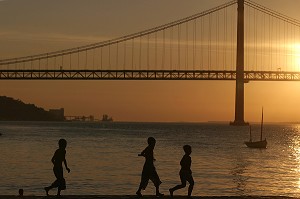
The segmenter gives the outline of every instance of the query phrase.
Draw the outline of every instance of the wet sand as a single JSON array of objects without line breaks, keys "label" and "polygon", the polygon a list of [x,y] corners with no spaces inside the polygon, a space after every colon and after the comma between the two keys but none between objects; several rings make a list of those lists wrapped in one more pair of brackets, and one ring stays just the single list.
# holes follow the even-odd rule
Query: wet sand
[{"label": "wet sand", "polygon": [[[17,196],[12,196],[0,195],[0,199],[15,199],[19,198],[30,199],[59,199],[57,198],[65,199],[139,199],[137,196],[133,195],[82,195],[62,195],[61,197],[51,196],[25,196],[21,197]],[[192,199],[296,199],[295,197],[277,196],[193,196]],[[157,197],[153,196],[144,196],[140,199],[158,199]],[[172,199],[187,199],[187,197],[185,196],[174,196]],[[172,198],[169,195],[162,197],[159,198],[162,199],[170,199]]]}]

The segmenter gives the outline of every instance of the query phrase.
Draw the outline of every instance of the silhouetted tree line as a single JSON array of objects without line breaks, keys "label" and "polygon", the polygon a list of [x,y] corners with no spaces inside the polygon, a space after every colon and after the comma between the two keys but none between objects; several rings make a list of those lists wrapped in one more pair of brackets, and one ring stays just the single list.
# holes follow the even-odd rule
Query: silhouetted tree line
[{"label": "silhouetted tree line", "polygon": [[4,96],[0,96],[0,121],[57,121],[62,120],[55,115],[54,115],[48,111],[47,111],[42,108],[38,107],[33,104],[26,104],[20,100],[16,100],[10,97]]}]

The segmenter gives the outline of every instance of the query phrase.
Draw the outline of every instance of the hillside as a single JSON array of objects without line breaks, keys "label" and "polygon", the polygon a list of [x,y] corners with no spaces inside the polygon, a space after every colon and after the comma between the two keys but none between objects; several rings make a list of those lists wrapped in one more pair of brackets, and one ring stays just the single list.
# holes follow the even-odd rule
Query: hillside
[{"label": "hillside", "polygon": [[55,114],[49,111],[44,110],[43,108],[37,107],[33,104],[26,104],[19,100],[16,100],[10,97],[2,96],[0,96],[0,121],[59,121],[63,120],[63,117],[59,117]]}]

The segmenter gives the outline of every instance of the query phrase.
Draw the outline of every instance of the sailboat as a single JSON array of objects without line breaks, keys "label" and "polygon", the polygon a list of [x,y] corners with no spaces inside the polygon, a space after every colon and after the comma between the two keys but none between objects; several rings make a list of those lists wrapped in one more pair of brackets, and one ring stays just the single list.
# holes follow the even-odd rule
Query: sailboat
[{"label": "sailboat", "polygon": [[263,110],[262,108],[262,112],[261,127],[261,132],[260,141],[252,141],[251,126],[250,127],[250,140],[248,141],[243,142],[245,143],[247,147],[252,148],[266,148],[267,146],[267,142],[266,137],[263,141],[262,139],[263,135],[262,137],[263,131]]}]

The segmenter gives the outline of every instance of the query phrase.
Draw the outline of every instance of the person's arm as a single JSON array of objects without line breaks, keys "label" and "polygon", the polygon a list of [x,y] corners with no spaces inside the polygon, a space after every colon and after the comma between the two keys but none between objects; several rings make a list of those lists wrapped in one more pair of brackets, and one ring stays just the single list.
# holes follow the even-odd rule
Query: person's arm
[{"label": "person's arm", "polygon": [[139,154],[137,155],[140,156],[144,156],[145,158],[145,150],[147,149],[145,149]]},{"label": "person's arm", "polygon": [[64,163],[65,167],[69,174],[70,170],[69,168],[68,168],[66,159],[65,158]]},{"label": "person's arm", "polygon": [[55,163],[56,152],[55,152],[51,160],[51,161],[54,165]]},{"label": "person's arm", "polygon": [[192,161],[190,156],[189,158],[188,161],[189,159],[188,164],[189,168],[191,168],[191,165]]}]

